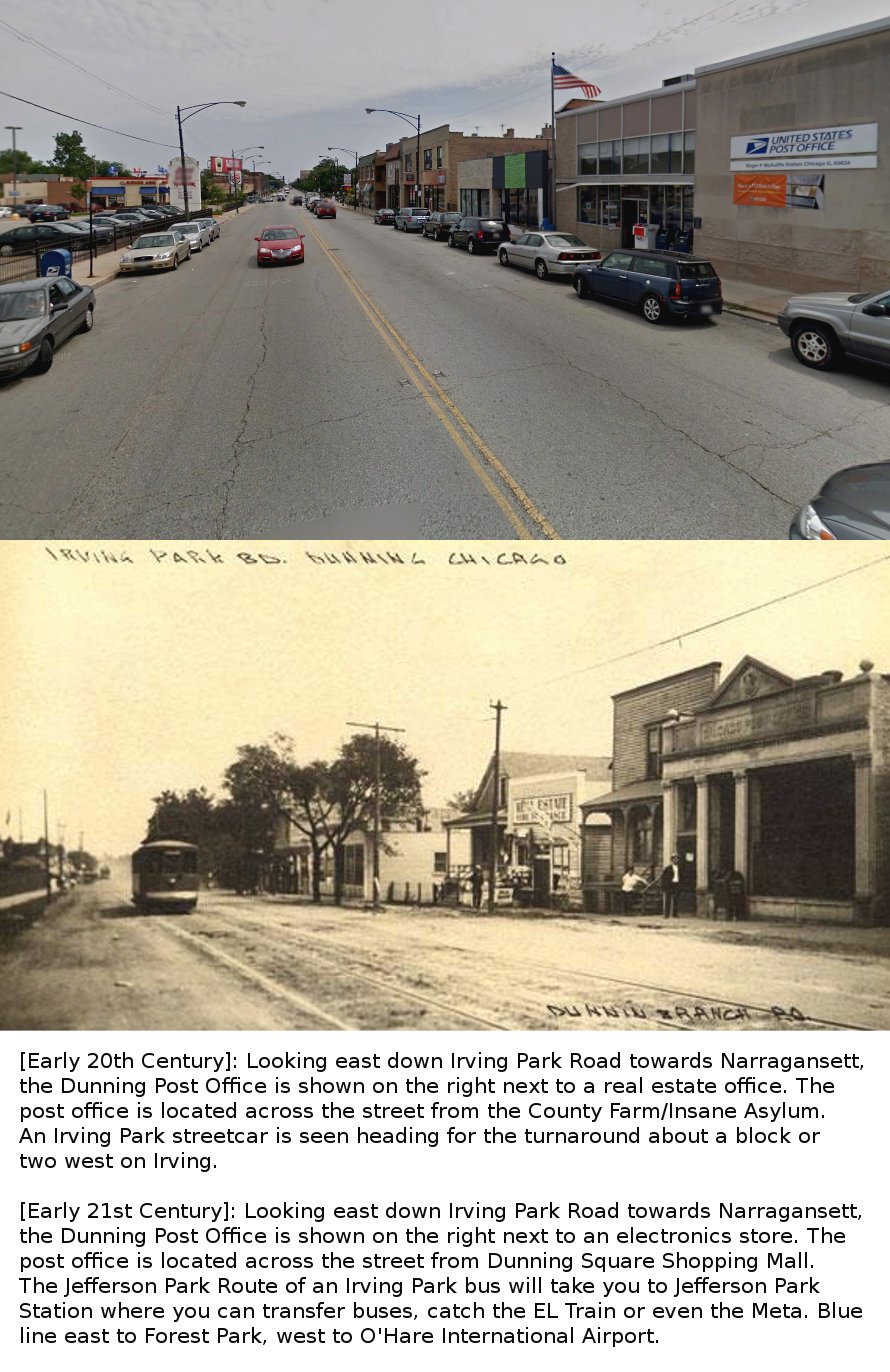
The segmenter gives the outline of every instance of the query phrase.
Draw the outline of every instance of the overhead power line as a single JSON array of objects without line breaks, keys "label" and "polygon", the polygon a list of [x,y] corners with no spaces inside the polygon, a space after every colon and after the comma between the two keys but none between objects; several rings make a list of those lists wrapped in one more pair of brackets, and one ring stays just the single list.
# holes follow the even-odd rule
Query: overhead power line
[{"label": "overhead power line", "polygon": [[149,139],[92,122],[20,97],[4,91],[0,90],[1,95],[40,110],[54,114],[71,121],[75,124],[102,130],[124,138],[161,147],[178,149],[177,145],[164,143],[157,140]]},{"label": "overhead power line", "polygon": [[48,45],[16,28],[6,20],[0,19],[0,26],[16,36],[21,40],[56,58],[71,68],[98,82],[104,87],[117,93],[141,105],[145,108],[172,118],[172,111],[162,109],[142,100],[78,64],[71,59],[49,47]]},{"label": "overhead power line", "polygon": [[788,601],[831,583],[862,572],[890,561],[890,553],[877,558],[863,566],[848,569],[791,591],[683,631],[673,633],[664,638],[610,657],[564,674],[541,681],[538,685],[547,686],[589,673],[602,668],[643,654],[658,648],[677,643],[722,625],[747,616],[774,605]]}]

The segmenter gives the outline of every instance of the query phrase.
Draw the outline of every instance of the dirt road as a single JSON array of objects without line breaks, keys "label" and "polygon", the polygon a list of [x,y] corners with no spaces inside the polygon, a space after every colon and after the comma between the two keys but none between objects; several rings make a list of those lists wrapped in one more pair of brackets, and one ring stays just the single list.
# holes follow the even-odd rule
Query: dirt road
[{"label": "dirt road", "polygon": [[206,891],[193,914],[136,915],[123,890],[104,882],[56,902],[36,923],[4,932],[0,965],[0,1027],[8,1029],[640,1029],[887,1028],[890,1024],[890,941],[886,931],[866,931],[856,941],[823,929],[816,938],[791,929],[777,933],[681,920],[473,915],[467,912],[389,909],[380,914]]}]

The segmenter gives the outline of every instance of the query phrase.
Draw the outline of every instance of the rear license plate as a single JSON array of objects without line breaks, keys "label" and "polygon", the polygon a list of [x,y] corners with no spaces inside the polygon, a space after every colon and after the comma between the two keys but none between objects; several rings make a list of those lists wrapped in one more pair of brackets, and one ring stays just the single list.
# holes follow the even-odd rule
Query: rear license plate
[{"label": "rear license plate", "polygon": [[700,312],[703,314],[712,314],[714,311],[714,306],[709,304],[703,304],[700,308]]}]

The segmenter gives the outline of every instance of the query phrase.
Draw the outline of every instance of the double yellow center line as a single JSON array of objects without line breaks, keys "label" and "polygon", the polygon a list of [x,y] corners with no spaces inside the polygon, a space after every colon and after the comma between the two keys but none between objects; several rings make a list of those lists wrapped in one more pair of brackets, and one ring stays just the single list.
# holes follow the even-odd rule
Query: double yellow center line
[{"label": "double yellow center line", "polygon": [[543,538],[557,540],[561,537],[498,456],[491,450],[466,417],[417,356],[396,328],[317,233],[311,229],[313,238],[342,278],[429,408],[443,426],[467,463],[505,516],[519,539]]}]

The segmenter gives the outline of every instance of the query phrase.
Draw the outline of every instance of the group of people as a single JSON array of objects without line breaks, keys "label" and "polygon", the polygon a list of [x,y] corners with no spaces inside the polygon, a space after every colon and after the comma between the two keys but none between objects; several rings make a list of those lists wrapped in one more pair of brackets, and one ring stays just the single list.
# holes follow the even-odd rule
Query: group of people
[{"label": "group of people", "polygon": [[[662,899],[662,913],[665,918],[679,917],[680,896],[683,885],[679,854],[674,853],[657,880],[651,868],[648,876],[638,872],[633,864],[628,866],[623,874],[621,888],[624,913],[629,913],[634,909],[639,896],[658,885]],[[715,912],[724,907],[729,920],[742,919],[746,916],[745,879],[737,870],[722,870],[716,874],[714,881],[715,895]]]}]

